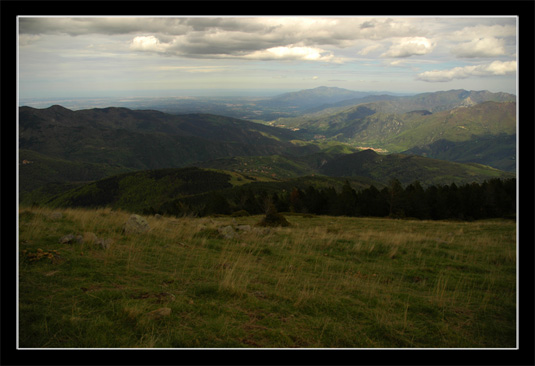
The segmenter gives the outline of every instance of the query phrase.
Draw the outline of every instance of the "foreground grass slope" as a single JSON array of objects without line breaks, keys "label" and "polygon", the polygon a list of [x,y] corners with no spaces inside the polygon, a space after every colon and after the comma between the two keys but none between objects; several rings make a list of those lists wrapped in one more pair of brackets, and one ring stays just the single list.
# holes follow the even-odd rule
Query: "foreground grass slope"
[{"label": "foreground grass slope", "polygon": [[[110,347],[205,348],[278,347],[320,348],[459,347],[516,347],[516,225],[510,221],[443,222],[285,215],[291,226],[282,228],[255,227],[261,216],[204,218],[178,218],[145,216],[151,230],[141,234],[122,234],[122,227],[131,214],[122,211],[66,209],[58,214],[48,209],[22,207],[20,211],[19,266],[19,322],[21,347]],[[66,234],[82,235],[81,243],[61,245],[60,240]],[[96,237],[112,241],[106,250],[95,243]],[[233,235],[227,238],[217,230],[228,226]]]}]

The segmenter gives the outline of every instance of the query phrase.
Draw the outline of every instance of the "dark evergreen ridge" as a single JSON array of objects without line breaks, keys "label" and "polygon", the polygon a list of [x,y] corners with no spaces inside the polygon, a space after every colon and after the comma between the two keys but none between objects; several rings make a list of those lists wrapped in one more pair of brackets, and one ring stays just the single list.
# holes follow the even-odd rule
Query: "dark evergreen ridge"
[{"label": "dark evergreen ridge", "polygon": [[183,168],[181,169],[170,169],[148,170],[122,174],[97,181],[68,191],[44,202],[46,205],[66,207],[109,207],[136,212],[145,211],[152,207],[158,208],[165,203],[174,199],[232,187],[229,174],[194,168]]},{"label": "dark evergreen ridge", "polygon": [[422,187],[418,180],[404,187],[398,179],[391,179],[387,185],[360,178],[347,179],[322,177],[304,177],[278,182],[255,182],[253,178],[238,174],[194,168],[181,168],[128,173],[101,180],[60,194],[44,203],[53,207],[84,207],[88,208],[107,207],[145,214],[186,215],[196,215],[231,214],[242,215],[265,213],[270,206],[281,212],[329,215],[395,217],[411,217],[421,219],[475,219],[499,217],[514,217],[516,213],[516,179],[491,179],[482,183],[467,183],[458,187],[457,184]]},{"label": "dark evergreen ridge", "polygon": [[361,176],[369,178],[379,182],[386,183],[392,179],[397,179],[404,184],[418,181],[425,185],[459,183],[481,182],[490,178],[511,178],[515,175],[475,163],[467,163],[463,164],[413,155],[397,154],[381,155],[370,149],[356,153],[343,155],[326,163],[319,169],[320,173],[330,176],[349,177]]},{"label": "dark evergreen ridge", "polygon": [[[205,206],[213,206],[212,202],[217,195],[222,194],[226,195],[226,199],[233,199],[242,203],[242,191],[253,192],[257,195],[262,191],[271,193],[289,191],[296,187],[303,189],[311,185],[319,187],[333,187],[340,188],[346,180],[337,178],[321,177],[302,177],[281,181],[262,181],[243,174],[189,167],[187,168],[148,170],[126,173],[103,179],[72,189],[43,200],[39,203],[55,207],[109,207],[136,212],[161,212],[177,214],[186,201],[188,205]],[[349,179],[356,188],[364,188],[372,184],[382,187],[380,183],[364,178]],[[254,209],[249,206],[244,207],[255,213],[263,208],[254,203]],[[211,213],[226,213],[218,209]]]},{"label": "dark evergreen ridge", "polygon": [[19,194],[21,202],[26,203],[30,203],[44,200],[64,191],[71,188],[83,185],[96,180],[130,171],[131,169],[115,165],[83,162],[77,162],[64,159],[52,158],[34,151],[28,150],[19,150]]}]

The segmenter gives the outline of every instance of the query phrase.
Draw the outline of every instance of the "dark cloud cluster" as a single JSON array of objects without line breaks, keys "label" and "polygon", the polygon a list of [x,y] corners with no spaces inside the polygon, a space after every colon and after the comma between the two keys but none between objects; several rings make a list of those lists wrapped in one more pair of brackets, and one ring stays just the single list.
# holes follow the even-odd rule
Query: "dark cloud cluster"
[{"label": "dark cloud cluster", "polygon": [[[133,17],[114,17],[110,18],[90,17],[36,17],[20,18],[19,28],[22,35],[62,34],[73,36],[92,34],[103,34],[108,35],[131,34],[133,40],[131,50],[161,53],[186,57],[242,57],[278,47],[295,48],[313,48],[317,51],[324,47],[334,47],[343,48],[351,46],[359,39],[383,39],[394,36],[412,35],[416,28],[410,23],[403,20],[355,18],[265,17],[191,17],[187,18]],[[298,57],[300,52],[290,52]]]}]

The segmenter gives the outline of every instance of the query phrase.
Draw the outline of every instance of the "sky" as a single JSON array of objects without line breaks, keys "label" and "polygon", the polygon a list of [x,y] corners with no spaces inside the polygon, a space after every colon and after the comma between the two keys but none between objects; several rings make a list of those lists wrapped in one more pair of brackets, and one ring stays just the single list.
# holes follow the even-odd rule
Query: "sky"
[{"label": "sky", "polygon": [[402,93],[416,93],[455,89],[500,91],[516,94],[517,82],[517,18],[513,16],[491,17],[312,17],[305,16],[247,17],[35,17],[20,16],[18,20],[18,66],[19,98],[58,98],[209,95],[238,95],[271,94],[327,86],[359,91],[386,91]]}]

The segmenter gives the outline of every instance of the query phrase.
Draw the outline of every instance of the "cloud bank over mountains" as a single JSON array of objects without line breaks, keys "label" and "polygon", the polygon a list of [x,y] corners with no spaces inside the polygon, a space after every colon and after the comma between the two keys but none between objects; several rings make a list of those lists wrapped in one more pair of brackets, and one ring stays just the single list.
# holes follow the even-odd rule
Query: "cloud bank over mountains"
[{"label": "cloud bank over mountains", "polygon": [[[33,53],[41,53],[52,59],[51,52],[61,55],[65,66],[68,59],[76,58],[85,62],[84,56],[96,59],[131,60],[134,64],[144,58],[161,65],[166,62],[173,67],[180,60],[184,60],[182,66],[189,66],[187,60],[252,62],[321,64],[331,68],[331,79],[344,79],[336,74],[343,69],[345,74],[370,74],[382,67],[394,67],[398,70],[409,65],[401,60],[410,59],[410,75],[413,81],[440,82],[475,76],[499,76],[510,75],[516,67],[517,46],[515,17],[315,17],[297,16],[293,17],[20,17],[19,22],[19,44],[22,57],[29,57]],[[319,73],[315,70],[311,70],[308,78]],[[404,77],[409,78],[408,69]]]},{"label": "cloud bank over mountains", "polygon": [[423,72],[417,76],[419,80],[430,82],[444,82],[456,79],[465,79],[472,76],[479,76],[484,77],[516,74],[517,66],[516,61],[500,62],[502,61],[495,61],[489,64],[476,65],[472,66],[457,67],[447,70],[436,70]]}]

